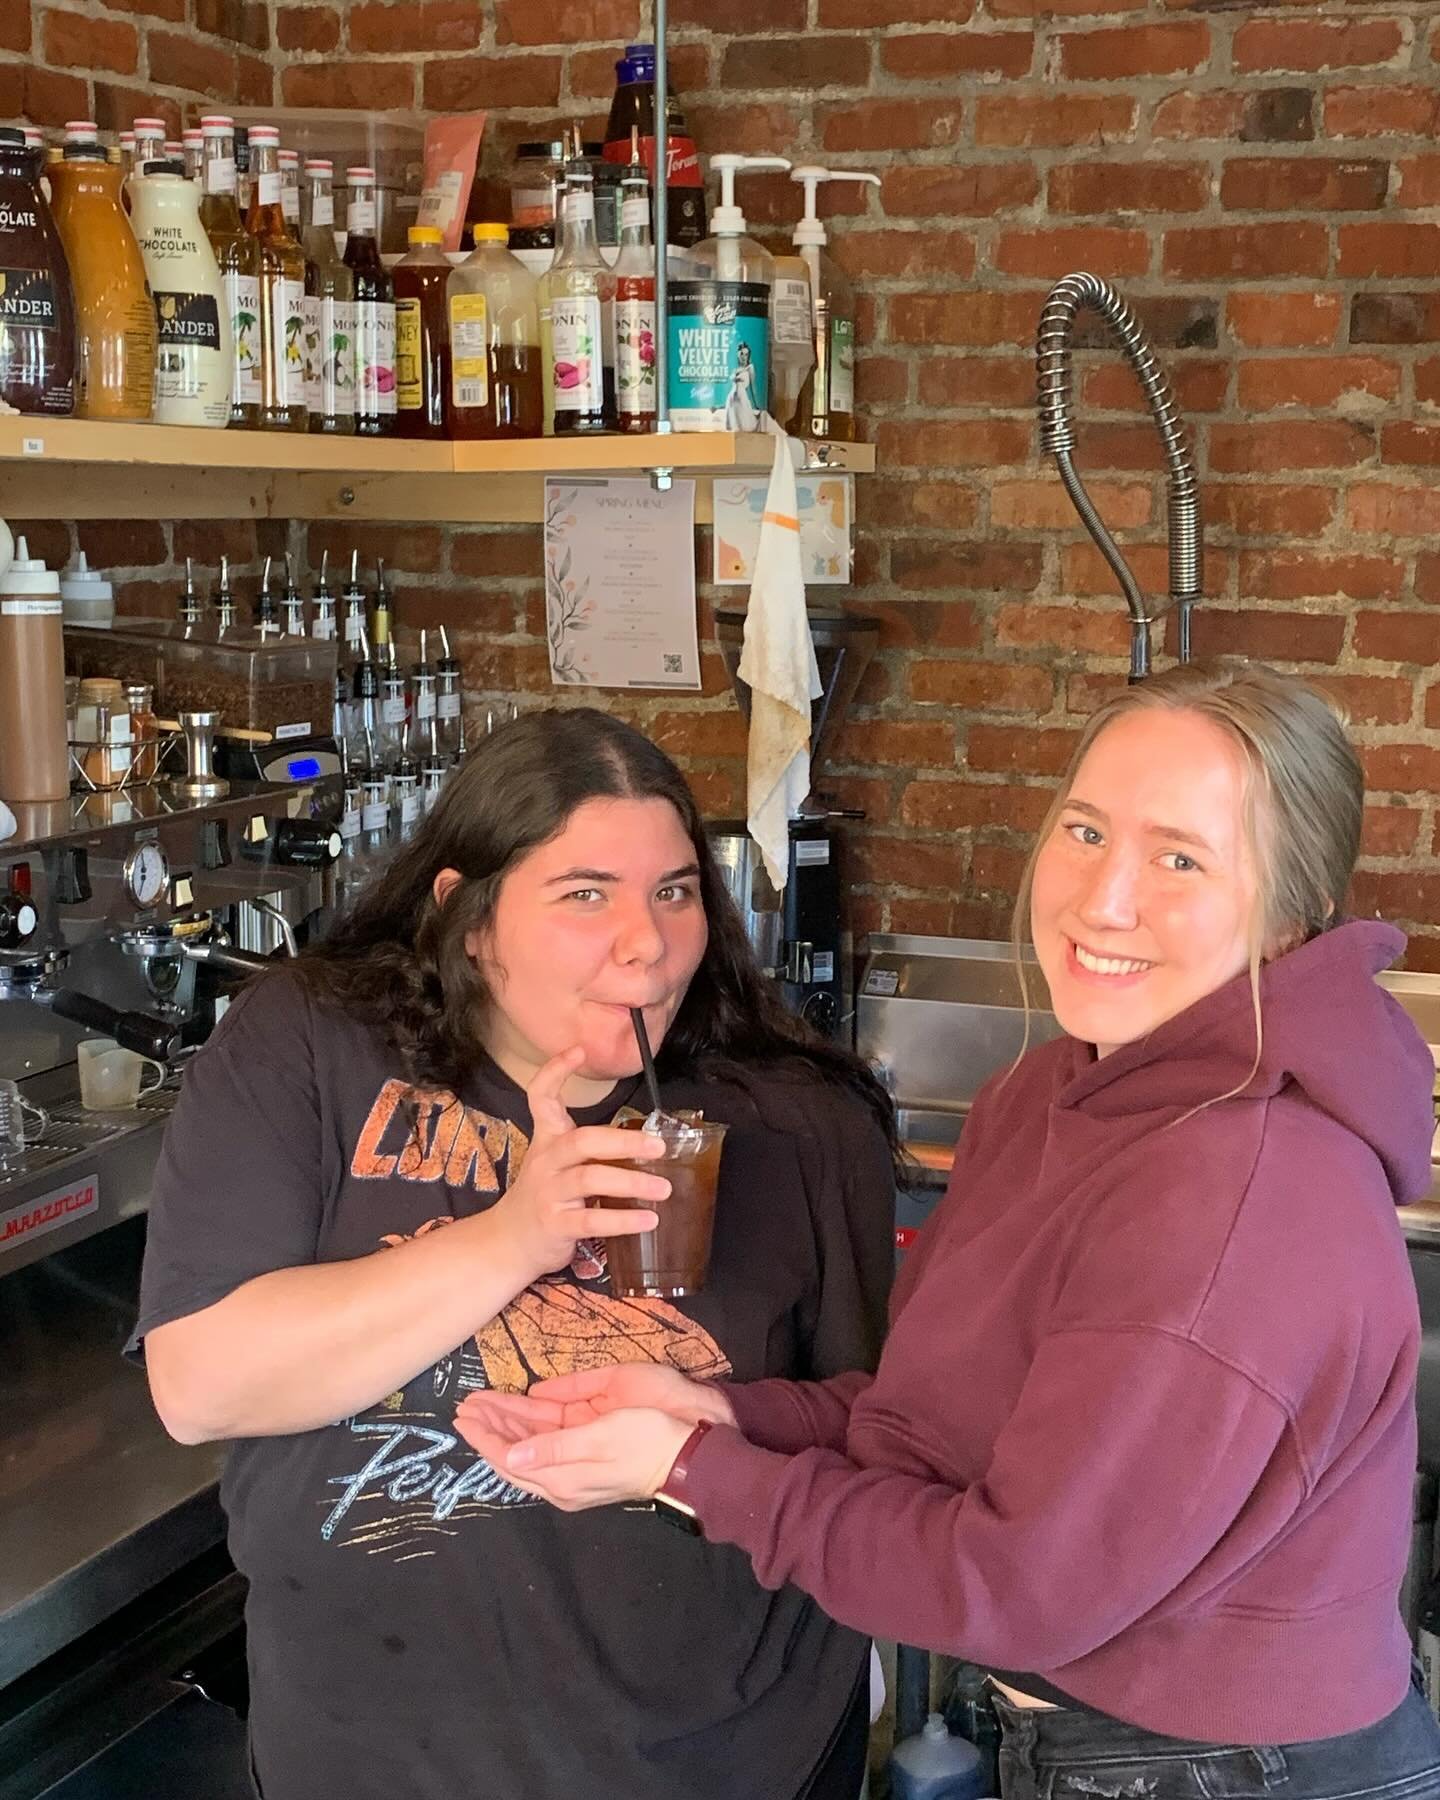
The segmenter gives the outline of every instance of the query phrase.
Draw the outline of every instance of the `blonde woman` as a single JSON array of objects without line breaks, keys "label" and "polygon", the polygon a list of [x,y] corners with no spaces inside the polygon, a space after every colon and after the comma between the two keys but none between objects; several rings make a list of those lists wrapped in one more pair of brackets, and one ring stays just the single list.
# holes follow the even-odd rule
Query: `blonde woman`
[{"label": "blonde woman", "polygon": [[1091,719],[1028,867],[1022,906],[1065,1038],[1035,1049],[984,1091],[966,1127],[948,1195],[900,1278],[879,1371],[822,1382],[703,1386],[659,1370],[602,1370],[538,1386],[528,1398],[472,1397],[459,1428],[513,1479],[567,1509],[656,1496],[688,1506],[708,1539],[742,1547],[765,1585],[797,1584],[845,1624],[963,1656],[991,1670],[1005,1729],[1002,1769],[1006,1800],[1098,1795],[1184,1800],[1231,1796],[1413,1800],[1440,1793],[1440,1733],[1415,1688],[1397,1597],[1406,1555],[1415,1444],[1416,1301],[1394,1208],[1428,1188],[1432,1068],[1425,1044],[1373,976],[1400,955],[1404,938],[1386,925],[1341,917],[1363,817],[1360,764],[1329,707],[1300,681],[1244,666],[1180,669],[1119,695]]}]

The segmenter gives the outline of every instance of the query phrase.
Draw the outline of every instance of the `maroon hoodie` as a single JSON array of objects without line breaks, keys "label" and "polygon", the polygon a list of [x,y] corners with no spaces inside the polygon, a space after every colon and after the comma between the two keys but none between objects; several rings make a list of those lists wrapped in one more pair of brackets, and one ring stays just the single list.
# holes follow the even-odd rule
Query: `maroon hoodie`
[{"label": "maroon hoodie", "polygon": [[1348,922],[1278,960],[1263,972],[1264,1055],[1244,1097],[1205,1104],[1247,1080],[1256,1046],[1248,975],[1103,1060],[1072,1038],[1044,1045],[983,1091],[965,1128],[948,1194],[908,1258],[895,1293],[890,1337],[877,1373],[812,1384],[765,1381],[732,1390],[741,1430],[713,1429],[697,1449],[687,1487],[709,1538],[741,1545],[766,1585],[798,1584],[844,1624],[1000,1669],[1029,1671],[1081,1702],[1161,1734],[1216,1742],[1280,1744],[1367,1727],[1401,1702],[1408,1678],[1408,1642],[1396,1607],[1410,1530],[1419,1327],[1415,1292],[1394,1208],[1428,1189],[1433,1062],[1406,1014],[1372,979],[1403,950],[1402,934],[1376,922]]}]

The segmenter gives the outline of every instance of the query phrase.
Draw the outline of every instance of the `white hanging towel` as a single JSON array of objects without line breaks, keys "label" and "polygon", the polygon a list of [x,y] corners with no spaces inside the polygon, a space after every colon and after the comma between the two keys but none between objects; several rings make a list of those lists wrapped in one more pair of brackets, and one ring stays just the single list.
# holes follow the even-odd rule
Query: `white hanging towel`
[{"label": "white hanging towel", "polygon": [[752,691],[747,760],[747,829],[761,851],[768,876],[779,891],[788,877],[788,825],[809,792],[811,701],[823,691],[806,611],[795,471],[799,450],[772,421],[767,421],[775,435],[775,451],[760,532],[738,673]]}]

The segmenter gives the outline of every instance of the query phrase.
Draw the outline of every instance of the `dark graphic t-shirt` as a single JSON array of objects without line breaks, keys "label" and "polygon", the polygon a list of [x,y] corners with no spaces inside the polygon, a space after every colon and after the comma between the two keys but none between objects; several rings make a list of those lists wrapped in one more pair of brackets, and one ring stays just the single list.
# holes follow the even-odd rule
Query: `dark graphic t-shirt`
[{"label": "dark graphic t-shirt", "polygon": [[[569,1269],[531,1285],[476,1335],[361,1414],[316,1431],[234,1444],[222,1487],[235,1563],[248,1578],[253,1753],[265,1800],[520,1800],[714,1800],[798,1794],[827,1747],[859,1677],[865,1646],[794,1589],[761,1589],[743,1553],[686,1536],[645,1507],[614,1507],[570,1516],[528,1498],[470,1450],[454,1429],[455,1405],[475,1387],[522,1391],[540,1377],[623,1360],[665,1362],[697,1378],[819,1377],[875,1364],[891,1265],[892,1188],[884,1141],[857,1099],[795,1071],[772,1069],[665,1086],[665,1101],[728,1122],[711,1270],[704,1293],[679,1302],[610,1296],[603,1243],[581,1245]],[[213,1304],[246,1281],[279,1268],[365,1256],[493,1205],[522,1165],[531,1126],[523,1092],[483,1055],[461,1096],[415,1092],[380,1037],[309,997],[292,975],[276,974],[244,994],[189,1071],[156,1171],[138,1334]],[[576,1122],[607,1121],[640,1085],[627,1082]]]}]

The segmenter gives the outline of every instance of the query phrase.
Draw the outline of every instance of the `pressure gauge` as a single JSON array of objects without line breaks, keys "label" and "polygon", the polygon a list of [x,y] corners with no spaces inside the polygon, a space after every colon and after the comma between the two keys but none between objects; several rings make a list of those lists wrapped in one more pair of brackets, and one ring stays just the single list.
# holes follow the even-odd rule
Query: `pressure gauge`
[{"label": "pressure gauge", "polygon": [[166,858],[158,843],[151,841],[137,844],[128,855],[123,866],[122,875],[124,890],[130,901],[139,908],[148,909],[158,904],[166,892],[169,879],[169,870]]}]

